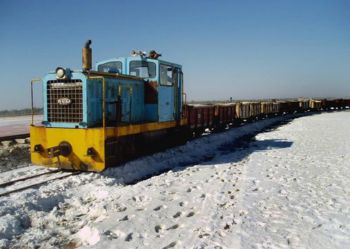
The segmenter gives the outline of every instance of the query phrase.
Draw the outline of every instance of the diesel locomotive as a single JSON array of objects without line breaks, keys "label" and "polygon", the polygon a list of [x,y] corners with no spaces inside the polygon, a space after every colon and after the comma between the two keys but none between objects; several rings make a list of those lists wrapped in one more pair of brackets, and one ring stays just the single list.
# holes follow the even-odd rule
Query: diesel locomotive
[{"label": "diesel locomotive", "polygon": [[160,55],[153,50],[147,56],[144,52],[133,51],[132,56],[112,59],[97,63],[96,70],[92,70],[92,52],[90,47],[91,41],[87,41],[83,49],[83,70],[73,70],[69,68],[57,67],[55,71],[48,74],[41,80],[43,87],[43,120],[42,125],[31,125],[30,129],[31,149],[31,159],[34,164],[43,165],[67,169],[90,171],[101,171],[109,166],[115,165],[130,158],[156,150],[163,146],[168,146],[185,141],[188,134],[187,123],[183,110],[184,99],[183,86],[183,75],[181,65],[158,59]]},{"label": "diesel locomotive", "polygon": [[232,102],[227,103],[192,105],[186,104],[186,97],[184,90],[182,66],[178,64],[159,59],[160,55],[156,51],[152,51],[148,54],[138,51],[133,51],[131,56],[110,59],[96,64],[95,70],[92,69],[92,56],[91,43],[89,39],[83,48],[82,55],[83,65],[82,70],[71,70],[70,68],[58,67],[42,79],[32,81],[32,109],[33,107],[33,84],[38,81],[42,83],[43,108],[43,122],[39,125],[32,123],[30,129],[31,153],[31,159],[34,164],[63,169],[98,172],[132,158],[186,142],[190,137],[201,134],[205,129],[222,129],[229,125],[240,124],[245,121],[254,120],[288,113],[346,108],[350,107],[350,100],[346,99],[325,100],[305,99],[280,101],[276,100]]}]

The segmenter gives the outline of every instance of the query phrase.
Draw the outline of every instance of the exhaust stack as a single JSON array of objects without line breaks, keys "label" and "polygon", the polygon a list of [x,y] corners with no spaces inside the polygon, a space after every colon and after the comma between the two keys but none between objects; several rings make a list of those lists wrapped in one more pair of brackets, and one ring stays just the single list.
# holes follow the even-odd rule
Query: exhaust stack
[{"label": "exhaust stack", "polygon": [[92,51],[90,47],[91,43],[91,40],[88,40],[85,44],[85,45],[82,51],[82,63],[83,71],[87,71],[91,70],[92,66]]}]

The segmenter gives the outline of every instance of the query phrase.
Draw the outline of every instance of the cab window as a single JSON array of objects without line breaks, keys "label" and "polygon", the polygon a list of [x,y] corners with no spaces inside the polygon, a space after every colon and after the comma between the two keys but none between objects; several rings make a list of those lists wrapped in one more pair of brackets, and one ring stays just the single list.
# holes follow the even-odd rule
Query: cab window
[{"label": "cab window", "polygon": [[156,75],[156,64],[152,62],[142,61],[131,61],[129,67],[129,74],[131,75],[140,77],[145,78],[154,78]]},{"label": "cab window", "polygon": [[111,73],[116,73],[121,74],[122,72],[122,62],[116,61],[112,62],[109,62],[102,64],[99,65],[97,70],[100,72]]},{"label": "cab window", "polygon": [[172,86],[173,84],[173,76],[174,68],[171,66],[166,65],[162,64],[160,66],[160,85],[168,86]]}]

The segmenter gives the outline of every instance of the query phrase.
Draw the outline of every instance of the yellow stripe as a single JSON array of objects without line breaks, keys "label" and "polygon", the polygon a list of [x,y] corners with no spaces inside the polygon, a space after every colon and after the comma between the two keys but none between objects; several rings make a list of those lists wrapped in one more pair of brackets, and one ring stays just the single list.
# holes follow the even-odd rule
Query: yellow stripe
[{"label": "yellow stripe", "polygon": [[[133,124],[124,126],[116,127],[106,127],[106,136],[109,137],[118,137],[122,136],[131,135],[148,132],[154,131],[171,128],[176,127],[176,121],[170,121],[168,122],[156,122],[140,124]],[[186,125],[187,123],[187,119],[183,119],[180,121],[180,125]]]},{"label": "yellow stripe", "polygon": [[[136,134],[171,128],[176,127],[176,122],[173,121],[169,122],[157,122],[135,125],[137,124],[119,127],[95,128],[80,129],[62,128],[51,128],[32,126],[30,127],[31,149],[31,158],[33,163],[39,165],[45,165],[51,167],[55,167],[71,169],[76,169],[92,171],[102,171],[105,167],[105,139],[108,137],[116,137]],[[50,158],[46,152],[34,152],[34,145],[41,145],[45,151],[49,148],[59,145],[62,141],[66,141],[71,144],[73,151],[69,157],[64,157],[62,156]],[[95,157],[87,155],[87,148],[93,148],[96,153]],[[188,121],[184,119],[180,121],[180,125],[185,125]]]}]

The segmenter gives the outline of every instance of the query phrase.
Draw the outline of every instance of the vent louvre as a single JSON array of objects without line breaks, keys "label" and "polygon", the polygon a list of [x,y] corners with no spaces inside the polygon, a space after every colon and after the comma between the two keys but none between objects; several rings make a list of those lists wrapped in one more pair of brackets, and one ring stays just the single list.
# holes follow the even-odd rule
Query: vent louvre
[{"label": "vent louvre", "polygon": [[[52,80],[47,82],[47,97],[48,119],[49,122],[58,122],[79,123],[83,121],[83,103],[82,80]],[[70,103],[65,105],[59,102],[60,99],[69,99]]]}]

